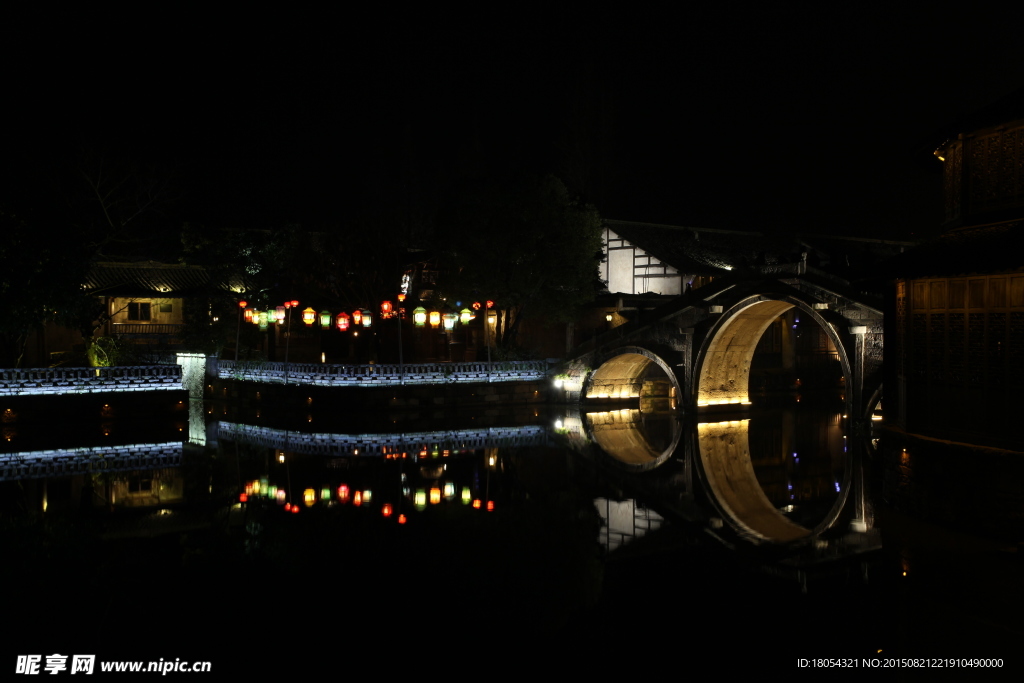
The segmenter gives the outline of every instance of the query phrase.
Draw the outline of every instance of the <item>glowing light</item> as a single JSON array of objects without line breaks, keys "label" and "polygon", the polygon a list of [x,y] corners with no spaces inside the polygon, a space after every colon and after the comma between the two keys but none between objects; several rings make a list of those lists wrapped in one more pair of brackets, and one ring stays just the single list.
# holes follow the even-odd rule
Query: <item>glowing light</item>
[{"label": "glowing light", "polygon": [[461,497],[463,504],[469,504],[471,501],[471,492],[469,487],[462,487]]},{"label": "glowing light", "polygon": [[322,329],[327,329],[330,327],[332,316],[330,312],[326,310],[322,310],[319,315],[320,322]]},{"label": "glowing light", "polygon": [[353,498],[353,505],[358,507],[362,505],[363,499],[362,493],[359,491],[355,491]]},{"label": "glowing light", "polygon": [[493,511],[495,506],[494,501],[488,501],[487,504],[487,508],[486,506],[487,511]]},{"label": "glowing light", "polygon": [[247,306],[247,302],[243,300],[238,302],[238,306],[243,309]]},{"label": "glowing light", "polygon": [[393,305],[391,301],[386,301],[382,302],[380,306],[381,312],[381,318],[386,319],[390,317],[393,312]]},{"label": "glowing light", "polygon": [[460,322],[463,324],[468,324],[474,317],[472,313],[469,308],[463,308],[460,313]]},{"label": "glowing light", "polygon": [[453,312],[447,312],[442,316],[444,328],[446,331],[450,331],[454,329],[455,324],[458,319],[458,315]]},{"label": "glowing light", "polygon": [[400,514],[398,518],[398,523],[401,524],[405,524],[407,520],[406,516],[404,514]]},{"label": "glowing light", "polygon": [[421,489],[417,489],[414,498],[414,504],[418,509],[422,509],[426,507],[426,492]]},{"label": "glowing light", "polygon": [[349,326],[350,319],[347,313],[341,311],[336,318],[336,325],[339,330],[343,332],[347,330]]},{"label": "glowing light", "polygon": [[448,500],[452,499],[455,495],[455,487],[453,483],[449,482],[444,484],[443,494],[445,499]]},{"label": "glowing light", "polygon": [[363,313],[360,309],[356,309],[352,314],[352,320],[354,326],[360,326]]},{"label": "glowing light", "polygon": [[391,517],[393,510],[391,503],[385,503],[382,507],[382,516],[387,517]]},{"label": "glowing light", "polygon": [[372,316],[368,310],[362,310],[362,319],[361,323],[364,328],[368,328],[371,327],[372,321]]},{"label": "glowing light", "polygon": [[427,318],[427,314],[426,309],[421,306],[414,309],[413,314],[414,324],[418,327],[423,327],[426,322]]},{"label": "glowing light", "polygon": [[346,484],[342,484],[337,489],[339,501],[343,503],[347,503],[349,499],[350,493],[349,488]]},{"label": "glowing light", "polygon": [[434,487],[430,489],[430,504],[436,504],[440,503],[441,499],[441,492],[440,488]]},{"label": "glowing light", "polygon": [[480,509],[482,505],[482,501],[479,499],[474,499],[472,503],[472,507],[475,509]]},{"label": "glowing light", "polygon": [[309,507],[316,503],[316,495],[314,489],[310,488],[304,489],[303,497],[305,505]]},{"label": "glowing light", "polygon": [[317,315],[315,311],[310,307],[308,307],[303,310],[302,315],[302,319],[304,323],[308,326],[312,326],[316,320]]},{"label": "glowing light", "polygon": [[441,321],[440,313],[437,311],[431,311],[429,314],[429,322],[431,326],[435,328],[439,326]]}]

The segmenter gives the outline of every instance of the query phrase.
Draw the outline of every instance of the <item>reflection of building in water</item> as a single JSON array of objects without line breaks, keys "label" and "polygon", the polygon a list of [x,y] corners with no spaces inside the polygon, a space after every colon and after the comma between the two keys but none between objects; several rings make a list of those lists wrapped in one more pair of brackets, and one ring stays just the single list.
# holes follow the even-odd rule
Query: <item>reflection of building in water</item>
[{"label": "reflection of building in water", "polygon": [[616,501],[605,498],[597,498],[594,502],[603,522],[598,541],[605,547],[607,552],[611,552],[635,539],[661,527],[664,519],[655,512],[630,499],[623,501]]},{"label": "reflection of building in water", "polygon": [[[154,506],[170,503],[181,502],[184,498],[184,481],[179,468],[166,468],[165,469],[149,470],[121,473],[113,476],[108,488],[109,504],[127,507]],[[96,503],[102,505],[102,500]]]}]

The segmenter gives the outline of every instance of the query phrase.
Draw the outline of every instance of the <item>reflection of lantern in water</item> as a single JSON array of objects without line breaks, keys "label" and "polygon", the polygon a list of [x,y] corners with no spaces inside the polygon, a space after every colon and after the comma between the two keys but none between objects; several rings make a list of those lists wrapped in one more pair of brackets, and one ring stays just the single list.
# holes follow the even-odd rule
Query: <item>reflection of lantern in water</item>
[{"label": "reflection of lantern in water", "polygon": [[447,501],[453,498],[455,494],[455,487],[453,483],[449,482],[444,484],[444,496]]},{"label": "reflection of lantern in water", "polygon": [[414,498],[414,504],[418,509],[422,509],[426,507],[426,492],[422,489],[417,489]]},{"label": "reflection of lantern in water", "polygon": [[342,484],[337,488],[339,502],[343,503],[347,503],[349,499],[350,494],[348,485]]},{"label": "reflection of lantern in water", "polygon": [[382,507],[382,514],[384,517],[388,517],[392,515],[393,509],[391,503],[385,503]]},{"label": "reflection of lantern in water", "polygon": [[463,504],[469,504],[471,501],[471,493],[470,488],[467,486],[462,488],[461,496]]},{"label": "reflection of lantern in water", "polygon": [[435,486],[430,489],[430,504],[438,504],[441,499],[441,490]]},{"label": "reflection of lantern in water", "polygon": [[316,501],[316,495],[314,489],[310,488],[304,490],[303,496],[304,502],[307,507],[312,506]]},{"label": "reflection of lantern in water", "polygon": [[362,493],[359,491],[355,491],[353,498],[353,504],[356,506],[361,506],[362,502]]}]

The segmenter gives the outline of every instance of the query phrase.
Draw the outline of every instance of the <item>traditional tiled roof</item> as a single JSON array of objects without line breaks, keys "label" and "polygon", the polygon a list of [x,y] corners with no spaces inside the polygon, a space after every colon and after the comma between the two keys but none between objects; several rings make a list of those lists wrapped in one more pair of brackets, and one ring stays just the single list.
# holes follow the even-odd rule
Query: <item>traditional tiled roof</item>
[{"label": "traditional tiled roof", "polygon": [[1024,234],[1024,220],[1014,220],[996,224],[964,228],[946,233],[894,259],[886,269],[888,276],[903,278],[928,277],[948,277],[971,274],[1011,272],[1024,270],[1024,254],[1019,247]]},{"label": "traditional tiled roof", "polygon": [[210,288],[245,291],[246,287],[242,277],[232,276],[217,282],[213,282],[208,271],[202,267],[150,262],[125,263],[105,262],[92,264],[84,284],[85,289],[92,293],[113,296],[179,297],[197,294]]}]

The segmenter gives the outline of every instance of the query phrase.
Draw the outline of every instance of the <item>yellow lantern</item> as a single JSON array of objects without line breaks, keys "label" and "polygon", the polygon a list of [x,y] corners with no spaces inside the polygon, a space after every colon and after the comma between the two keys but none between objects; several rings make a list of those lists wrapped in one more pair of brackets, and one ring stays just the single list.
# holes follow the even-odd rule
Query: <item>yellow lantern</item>
[{"label": "yellow lantern", "polygon": [[441,321],[440,314],[438,311],[431,311],[429,314],[429,321],[431,326],[435,328],[438,327]]},{"label": "yellow lantern", "polygon": [[310,307],[308,307],[303,310],[302,317],[303,322],[308,326],[312,326],[316,319],[316,312]]}]

